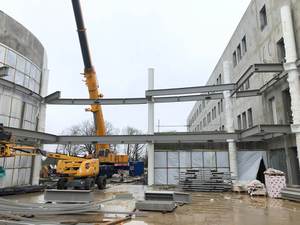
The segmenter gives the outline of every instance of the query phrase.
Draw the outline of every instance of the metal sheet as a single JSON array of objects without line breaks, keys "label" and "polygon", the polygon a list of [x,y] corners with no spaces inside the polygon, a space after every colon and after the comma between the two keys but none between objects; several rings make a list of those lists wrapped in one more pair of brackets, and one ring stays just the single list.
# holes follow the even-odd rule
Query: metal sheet
[{"label": "metal sheet", "polygon": [[198,152],[192,151],[192,167],[203,167],[203,152]]},{"label": "metal sheet", "polygon": [[155,169],[154,172],[154,177],[155,181],[154,181],[156,185],[167,184],[167,169]]},{"label": "metal sheet", "polygon": [[155,161],[154,159],[155,164],[154,166],[155,168],[162,167],[167,167],[167,153],[165,152],[161,152],[157,151],[154,153]]},{"label": "metal sheet", "polygon": [[167,162],[169,169],[170,167],[174,167],[178,168],[179,166],[179,153],[177,152],[167,152],[168,157]]}]

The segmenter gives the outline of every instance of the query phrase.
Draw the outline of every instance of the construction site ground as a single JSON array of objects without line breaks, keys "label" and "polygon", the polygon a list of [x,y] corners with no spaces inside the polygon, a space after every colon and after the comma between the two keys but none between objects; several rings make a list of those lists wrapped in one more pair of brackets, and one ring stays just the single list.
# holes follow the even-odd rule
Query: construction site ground
[{"label": "construction site ground", "polygon": [[[262,197],[250,197],[246,194],[230,193],[205,193],[195,192],[191,193],[192,199],[192,203],[178,206],[173,213],[146,212],[133,218],[133,219],[123,224],[135,225],[139,224],[150,225],[163,225],[170,224],[175,225],[190,224],[213,225],[231,225],[235,224],[250,225],[256,224],[265,225],[294,225],[299,224],[300,218],[300,203],[285,200]],[[149,189],[144,185],[123,184],[116,184],[112,185],[108,185],[108,188],[104,190],[95,190],[95,200],[103,200],[108,199],[118,194],[131,194],[135,199],[120,199],[105,203],[103,205],[106,211],[133,211],[135,207],[135,200],[142,200],[144,196],[144,191]],[[44,202],[43,193],[33,193],[31,194],[8,196],[4,197],[26,203]],[[119,217],[125,215],[111,214],[106,215],[99,215],[99,217]],[[154,189],[162,189],[160,188],[151,188]]]}]

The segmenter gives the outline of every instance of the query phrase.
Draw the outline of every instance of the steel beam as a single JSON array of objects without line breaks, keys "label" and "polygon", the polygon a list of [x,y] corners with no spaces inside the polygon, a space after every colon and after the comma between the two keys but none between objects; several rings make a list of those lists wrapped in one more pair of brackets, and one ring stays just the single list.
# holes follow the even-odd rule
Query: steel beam
[{"label": "steel beam", "polygon": [[236,90],[232,92],[232,95],[234,95],[241,87],[253,74],[258,73],[278,73],[284,71],[284,69],[283,64],[277,63],[268,63],[266,64],[254,64],[248,67],[248,68],[236,83]]},{"label": "steel beam", "polygon": [[47,100],[47,104],[60,105],[91,105],[95,104],[106,105],[122,105],[141,104],[146,104],[147,102],[146,98],[121,98],[101,99],[95,99],[97,100],[91,99],[72,99],[63,98],[59,99],[55,99],[48,101]]},{"label": "steel beam", "polygon": [[236,86],[235,84],[222,84],[218,85],[199,86],[191,87],[179,88],[163,89],[147,90],[145,94],[146,94],[146,97],[151,96],[160,96],[177,95],[181,95],[199,93],[218,92],[228,90],[233,90],[237,87]]},{"label": "steel beam", "polygon": [[52,102],[56,100],[60,99],[61,93],[60,91],[57,91],[49,95],[44,98],[44,102],[47,103]]},{"label": "steel beam", "polygon": [[261,94],[259,89],[253,89],[255,90],[250,90],[240,91],[236,92],[236,98],[246,97],[250,97],[262,95]]},{"label": "steel beam", "polygon": [[246,138],[255,136],[259,135],[276,134],[287,134],[291,133],[291,130],[290,125],[258,125],[256,126],[255,126],[246,130],[242,131],[240,136],[241,140],[242,140]]},{"label": "steel beam", "polygon": [[162,97],[154,97],[153,99],[154,103],[164,103],[181,102],[197,101],[204,100],[212,100],[223,99],[223,93],[210,93],[208,94],[193,95],[185,96],[180,96]]},{"label": "steel beam", "polygon": [[8,132],[11,132],[13,136],[20,137],[24,138],[41,140],[42,142],[55,143],[56,143],[57,139],[57,136],[52,134],[45,133],[33,131],[23,129],[7,127],[4,127],[4,130]]},{"label": "steel beam", "polygon": [[[59,92],[56,92],[46,97],[44,101],[48,104],[59,105],[90,105],[94,104],[107,105],[116,105],[147,104],[147,99],[145,98],[121,98],[103,99],[99,99],[95,100],[91,99],[76,99],[56,98],[59,96]],[[182,96],[160,97],[154,97],[153,100],[154,103],[165,103],[184,102],[195,101],[206,100],[210,100],[223,99],[223,94],[221,93],[212,93],[208,94],[192,95],[186,96]]]},{"label": "steel beam", "polygon": [[14,82],[9,81],[2,78],[0,78],[0,85],[7,87],[16,91],[18,91],[25,95],[33,97],[38,100],[41,101],[43,98],[38,94],[34,92],[29,89],[22,86],[14,83]]},{"label": "steel beam", "polygon": [[58,136],[57,143],[62,144],[93,144],[97,143],[112,144],[131,144],[154,143],[183,143],[206,142],[223,142],[228,139],[232,139],[237,140],[239,136],[235,133],[213,132],[203,132],[201,133],[183,133],[165,134],[143,135],[124,135],[102,136]]}]

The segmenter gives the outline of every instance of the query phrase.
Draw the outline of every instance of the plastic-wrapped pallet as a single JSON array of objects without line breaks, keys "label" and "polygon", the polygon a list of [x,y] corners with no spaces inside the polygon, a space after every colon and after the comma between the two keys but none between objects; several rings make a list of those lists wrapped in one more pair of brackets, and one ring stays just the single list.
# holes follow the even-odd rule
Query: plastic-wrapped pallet
[{"label": "plastic-wrapped pallet", "polygon": [[281,198],[281,190],[286,187],[286,180],[284,172],[274,169],[270,168],[264,172],[265,176],[265,180],[267,192],[268,196],[272,198]]}]

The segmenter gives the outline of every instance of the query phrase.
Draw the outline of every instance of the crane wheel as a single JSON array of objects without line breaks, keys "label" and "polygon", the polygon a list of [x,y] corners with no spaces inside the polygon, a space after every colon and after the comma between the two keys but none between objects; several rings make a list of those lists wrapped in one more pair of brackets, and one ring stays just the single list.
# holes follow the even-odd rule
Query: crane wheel
[{"label": "crane wheel", "polygon": [[57,183],[57,189],[61,190],[66,189],[67,189],[67,184],[66,186],[67,180],[66,178],[60,178]]},{"label": "crane wheel", "polygon": [[104,176],[100,176],[96,179],[96,183],[98,187],[98,189],[101,189],[99,190],[104,189],[105,189],[106,185],[106,177]]},{"label": "crane wheel", "polygon": [[94,187],[95,183],[94,179],[92,178],[88,178],[85,180],[85,184],[84,189],[86,190],[90,190]]}]

